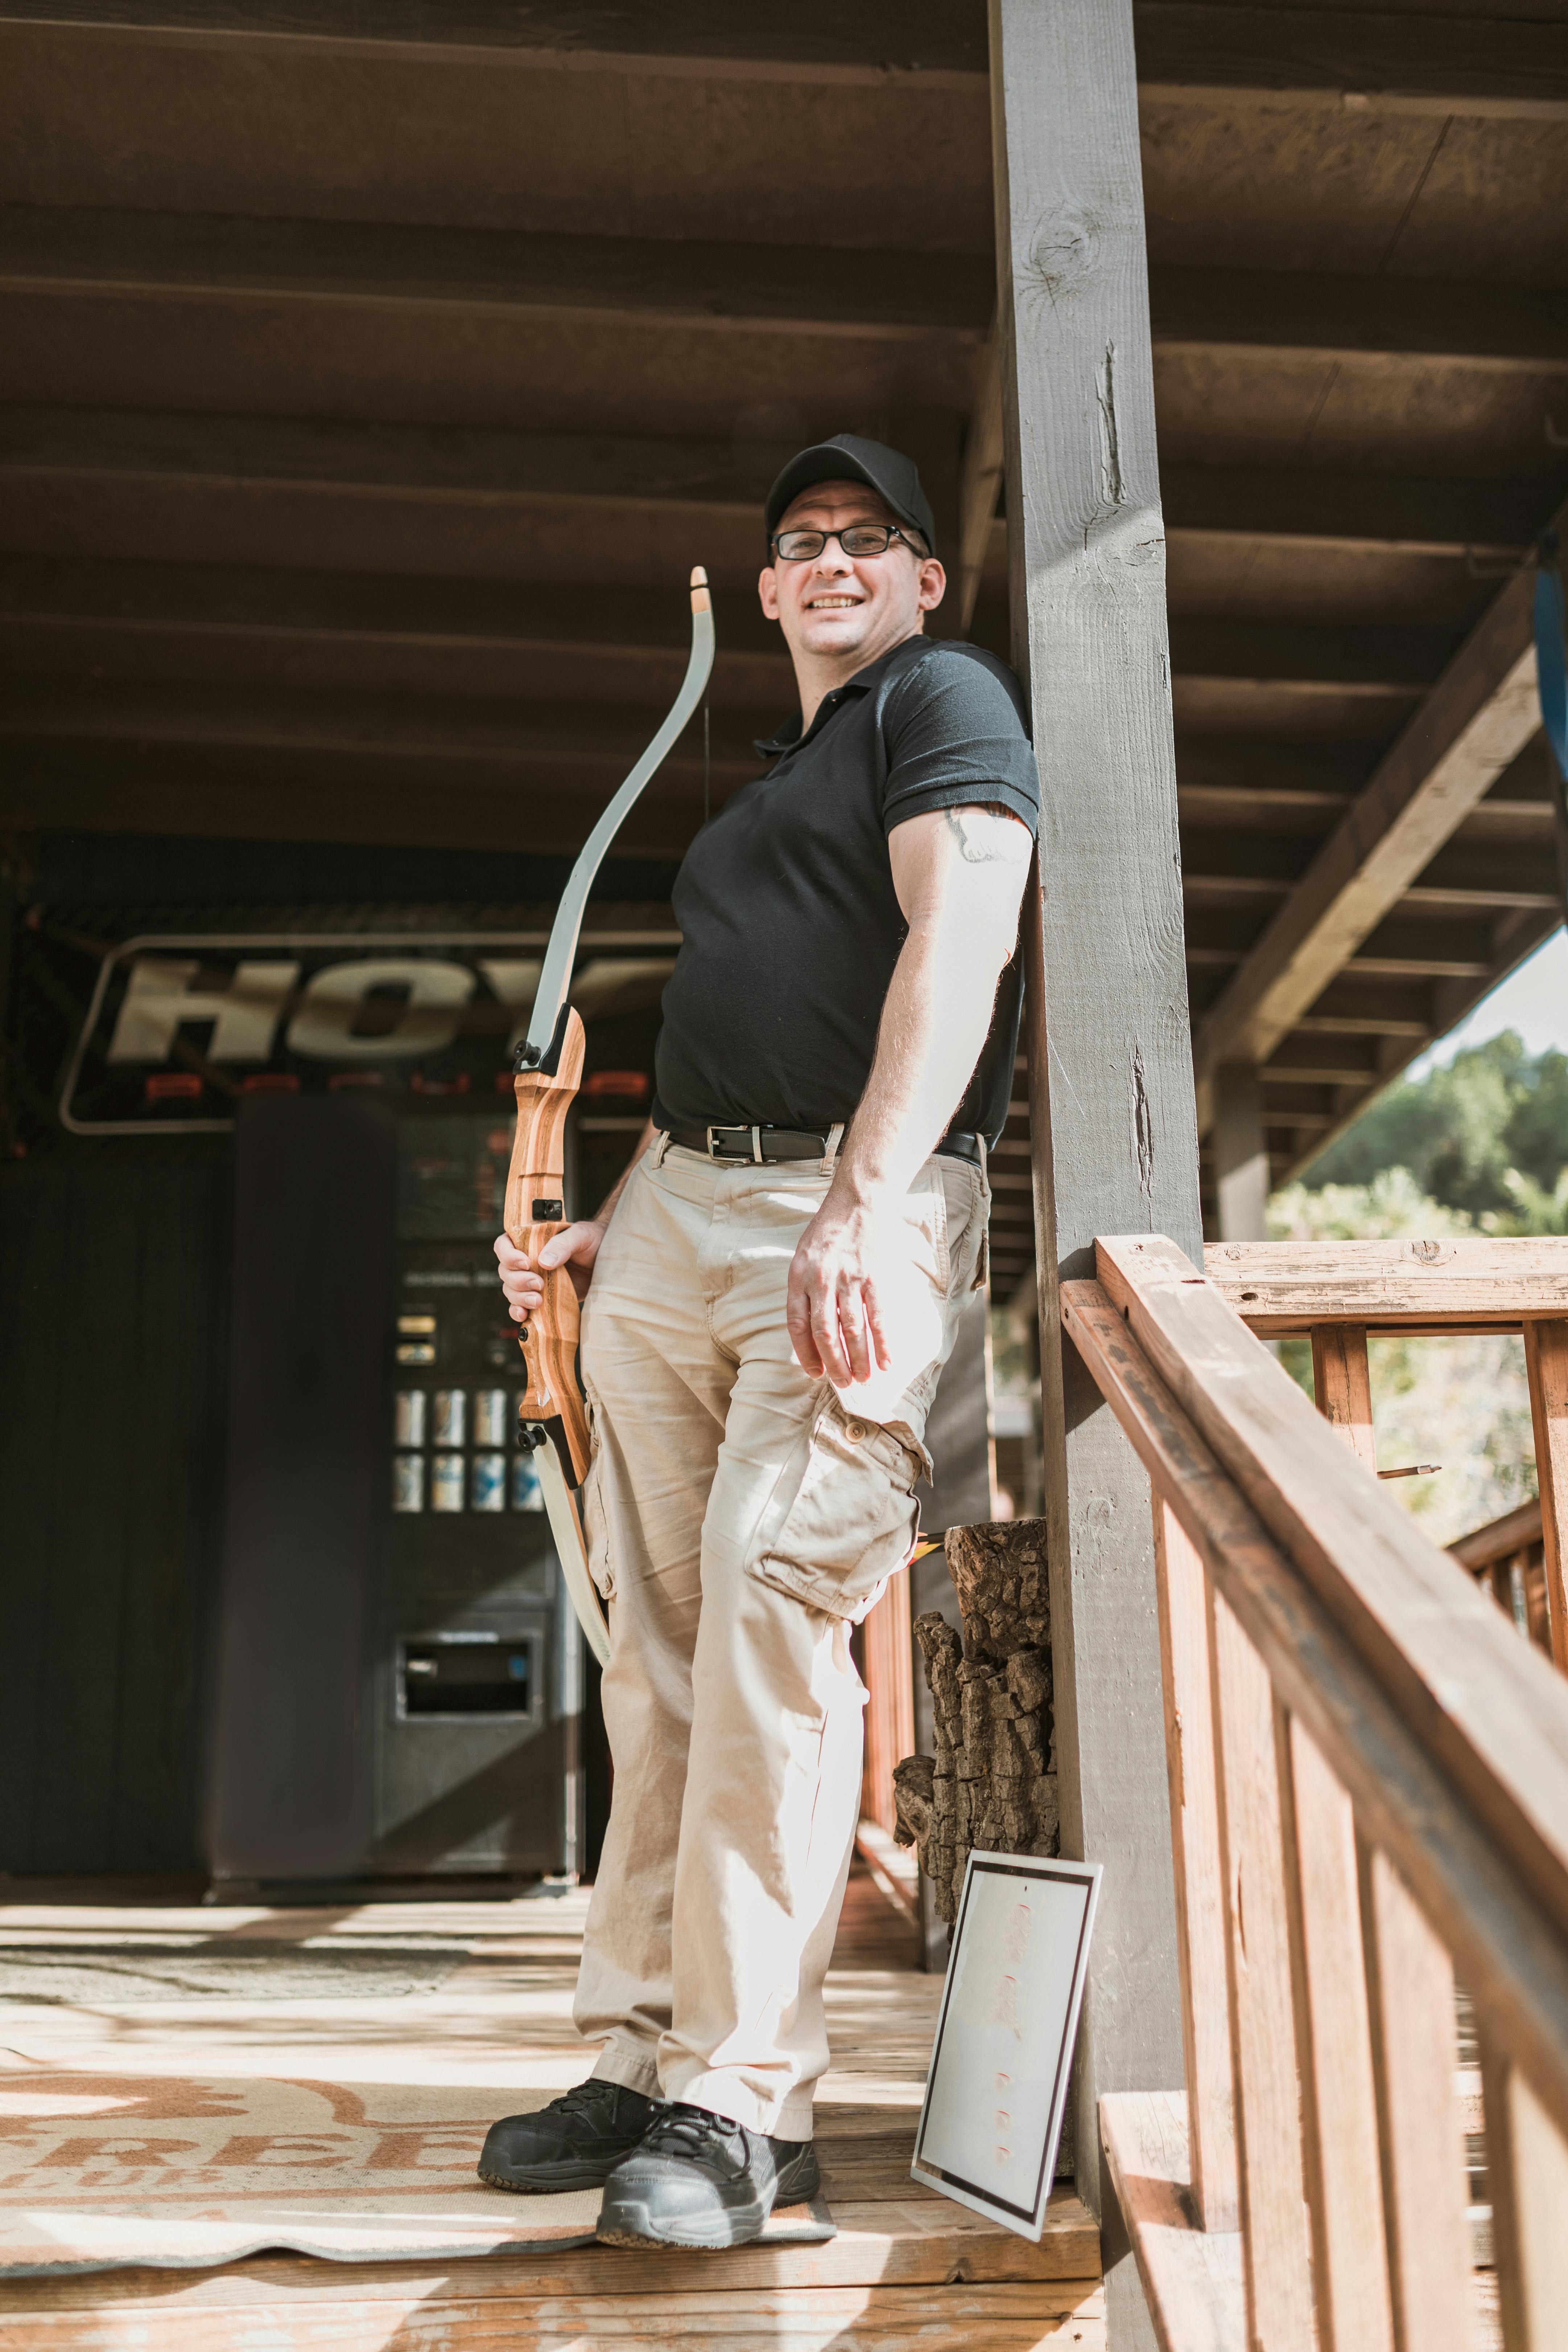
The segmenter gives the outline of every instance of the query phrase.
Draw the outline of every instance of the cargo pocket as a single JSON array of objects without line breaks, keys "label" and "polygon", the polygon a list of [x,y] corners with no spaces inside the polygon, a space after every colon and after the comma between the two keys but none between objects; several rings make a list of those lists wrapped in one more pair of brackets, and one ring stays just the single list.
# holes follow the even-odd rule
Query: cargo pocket
[{"label": "cargo pocket", "polygon": [[931,1457],[906,1423],[881,1424],[847,1414],[836,1396],[830,1396],[786,1463],[747,1559],[747,1570],[763,1581],[835,1617],[858,1622],[865,1616],[893,1573],[908,1559],[919,1531],[920,1509],[914,1485],[931,1470]]}]

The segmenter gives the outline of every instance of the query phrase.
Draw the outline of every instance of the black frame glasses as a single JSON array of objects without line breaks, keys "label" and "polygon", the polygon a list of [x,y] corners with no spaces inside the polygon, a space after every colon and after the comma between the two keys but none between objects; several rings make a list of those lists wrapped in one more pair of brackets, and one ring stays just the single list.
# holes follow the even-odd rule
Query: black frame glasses
[{"label": "black frame glasses", "polygon": [[894,526],[853,524],[836,530],[798,529],[786,530],[774,535],[770,544],[779,561],[811,561],[821,555],[829,541],[837,540],[843,552],[850,558],[880,555],[896,541],[905,544],[923,562],[927,551],[907,533]]}]

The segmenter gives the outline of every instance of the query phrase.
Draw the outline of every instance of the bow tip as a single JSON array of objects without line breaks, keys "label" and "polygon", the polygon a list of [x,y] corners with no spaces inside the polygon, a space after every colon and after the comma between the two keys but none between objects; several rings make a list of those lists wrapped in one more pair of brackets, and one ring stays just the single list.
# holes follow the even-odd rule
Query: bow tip
[{"label": "bow tip", "polygon": [[693,566],[690,576],[691,607],[694,614],[710,610],[710,601],[706,570],[702,565]]}]

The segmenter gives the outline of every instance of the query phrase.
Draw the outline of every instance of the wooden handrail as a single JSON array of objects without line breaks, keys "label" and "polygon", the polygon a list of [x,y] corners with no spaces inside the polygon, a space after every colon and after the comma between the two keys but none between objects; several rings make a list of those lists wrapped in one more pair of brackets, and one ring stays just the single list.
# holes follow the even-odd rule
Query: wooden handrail
[{"label": "wooden handrail", "polygon": [[1527,1320],[1568,1317],[1568,1237],[1539,1236],[1499,1241],[1487,1237],[1217,1244],[1205,1251],[1205,1272],[1255,1331],[1274,1335],[1306,1330],[1326,1319],[1359,1323],[1374,1329],[1520,1328]]},{"label": "wooden handrail", "polygon": [[1468,2342],[1468,2190],[1454,2080],[1454,1971],[1471,1995],[1481,2042],[1496,2249],[1508,2352],[1542,2352],[1568,2339],[1568,2274],[1559,2251],[1568,2203],[1568,1687],[1378,1485],[1207,1279],[1160,1236],[1100,1242],[1099,1281],[1062,1285],[1062,1324],[1145,1465],[1153,1494],[1187,2073],[1186,2100],[1124,2095],[1101,2101],[1101,2133],[1165,2352],[1268,2344],[1271,2352],[1457,2352]]}]

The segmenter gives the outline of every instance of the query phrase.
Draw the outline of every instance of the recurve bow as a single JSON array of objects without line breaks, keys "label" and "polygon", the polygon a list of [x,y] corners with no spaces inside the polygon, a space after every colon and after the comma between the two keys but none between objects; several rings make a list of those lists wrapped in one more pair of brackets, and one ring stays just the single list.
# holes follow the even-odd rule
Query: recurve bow
[{"label": "recurve bow", "polygon": [[[504,1223],[509,1238],[535,1263],[542,1247],[566,1224],[563,1146],[566,1118],[581,1082],[585,1041],[581,1018],[570,1003],[571,980],[586,901],[595,875],[621,824],[700,705],[712,665],[715,637],[706,572],[699,566],[691,573],[692,637],[688,668],[677,699],[654,738],[603,813],[574,865],[553,920],[527,1034],[515,1056],[518,1121],[506,1192]],[[607,1623],[588,1569],[575,1496],[587,1469],[589,1444],[586,1411],[575,1368],[581,1308],[569,1270],[563,1267],[543,1274],[544,1298],[519,1333],[528,1377],[519,1409],[519,1441],[535,1451],[545,1505],[569,1592],[590,1645],[603,1664],[610,1652]]]}]

